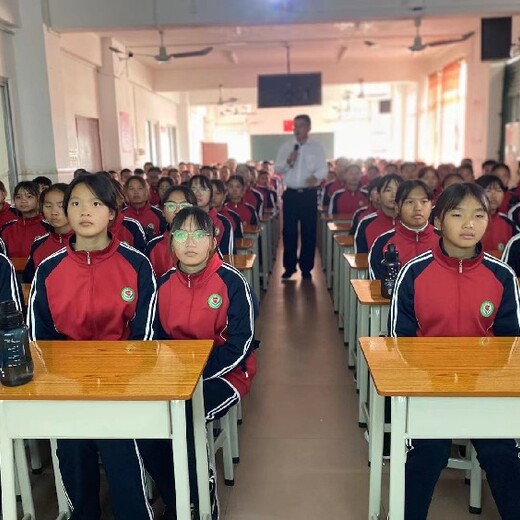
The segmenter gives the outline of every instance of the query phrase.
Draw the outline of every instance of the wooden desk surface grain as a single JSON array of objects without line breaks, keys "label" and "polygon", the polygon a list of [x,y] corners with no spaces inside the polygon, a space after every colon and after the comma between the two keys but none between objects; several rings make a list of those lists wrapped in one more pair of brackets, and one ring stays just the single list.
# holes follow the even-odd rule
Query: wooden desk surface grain
[{"label": "wooden desk surface grain", "polygon": [[330,215],[327,213],[325,213],[321,215],[321,219],[328,221],[351,221],[353,215],[350,213],[339,213]]},{"label": "wooden desk surface grain", "polygon": [[259,226],[257,226],[245,224],[244,226],[243,224],[243,232],[246,234],[259,234],[261,231],[261,227]]},{"label": "wooden desk surface grain", "polygon": [[354,237],[350,235],[346,234],[335,234],[333,238],[336,243],[341,247],[353,247],[354,245]]},{"label": "wooden desk surface grain", "polygon": [[234,242],[235,246],[237,250],[252,250],[254,247],[254,240],[251,238],[242,238],[240,239],[236,239]]},{"label": "wooden desk surface grain", "polygon": [[351,223],[345,223],[347,222],[342,223],[334,222],[328,222],[327,226],[329,231],[336,233],[334,232],[349,231],[352,227]]},{"label": "wooden desk surface grain", "polygon": [[359,338],[359,342],[366,359],[379,395],[386,396],[472,397],[520,397],[520,337],[429,337],[427,338]]},{"label": "wooden desk surface grain", "polygon": [[256,258],[256,254],[238,254],[236,255],[224,255],[224,261],[239,270],[252,270]]},{"label": "wooden desk surface grain", "polygon": [[84,400],[115,401],[149,401],[188,400],[192,395],[212,348],[213,340],[165,341],[128,341],[40,341],[30,344],[34,366],[34,379],[27,384],[11,388],[0,385],[0,400]]},{"label": "wooden desk surface grain", "polygon": [[389,305],[391,300],[381,297],[381,280],[351,280],[351,281],[355,293],[360,303],[364,305]]},{"label": "wooden desk surface grain", "polygon": [[17,273],[18,272],[23,272],[27,263],[28,258],[24,257],[15,257],[10,259]]},{"label": "wooden desk surface grain", "polygon": [[348,262],[351,269],[360,270],[366,270],[369,268],[368,257],[368,253],[357,253],[359,254],[344,253],[343,255],[345,260]]}]

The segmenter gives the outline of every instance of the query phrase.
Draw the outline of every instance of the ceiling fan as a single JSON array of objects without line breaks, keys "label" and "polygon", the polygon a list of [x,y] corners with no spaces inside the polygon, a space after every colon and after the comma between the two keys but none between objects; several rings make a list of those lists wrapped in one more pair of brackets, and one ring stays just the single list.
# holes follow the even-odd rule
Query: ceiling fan
[{"label": "ceiling fan", "polygon": [[135,53],[131,51],[126,52],[112,46],[108,47],[111,51],[117,54],[122,54],[131,59],[134,56],[138,56],[154,58],[158,63],[168,63],[171,59],[197,57],[204,56],[210,53],[214,48],[210,46],[194,51],[192,51],[173,53],[168,53],[166,46],[164,44],[164,34],[163,30],[159,28],[158,30],[160,37],[160,45],[157,54],[145,54]]},{"label": "ceiling fan", "polygon": [[234,104],[238,102],[238,98],[234,97],[224,98],[223,93],[223,84],[219,84],[218,88],[219,92],[219,96],[217,101],[216,104],[220,106],[231,104]]}]

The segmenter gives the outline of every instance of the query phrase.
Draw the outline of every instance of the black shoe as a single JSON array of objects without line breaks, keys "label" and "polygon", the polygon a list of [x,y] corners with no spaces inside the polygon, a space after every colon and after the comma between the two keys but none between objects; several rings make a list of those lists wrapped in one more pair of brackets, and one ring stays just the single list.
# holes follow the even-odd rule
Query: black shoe
[{"label": "black shoe", "polygon": [[282,275],[282,279],[287,279],[291,278],[294,273],[295,275],[295,271],[293,270],[286,270]]},{"label": "black shoe", "polygon": [[312,277],[311,272],[304,271],[306,272],[302,272],[302,279],[304,279],[308,280],[312,279]]}]

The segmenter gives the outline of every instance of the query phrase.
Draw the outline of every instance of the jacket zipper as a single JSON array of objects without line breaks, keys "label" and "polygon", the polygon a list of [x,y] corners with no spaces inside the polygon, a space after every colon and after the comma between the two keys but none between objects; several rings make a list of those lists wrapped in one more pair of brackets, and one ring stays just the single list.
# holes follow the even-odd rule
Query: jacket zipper
[{"label": "jacket zipper", "polygon": [[187,276],[188,282],[188,287],[191,288],[191,276],[189,275]]},{"label": "jacket zipper", "polygon": [[87,265],[91,265],[90,251],[89,253],[88,251],[86,252],[87,258]]},{"label": "jacket zipper", "polygon": [[459,262],[459,274],[462,274],[463,271],[462,266],[462,259],[460,259]]}]

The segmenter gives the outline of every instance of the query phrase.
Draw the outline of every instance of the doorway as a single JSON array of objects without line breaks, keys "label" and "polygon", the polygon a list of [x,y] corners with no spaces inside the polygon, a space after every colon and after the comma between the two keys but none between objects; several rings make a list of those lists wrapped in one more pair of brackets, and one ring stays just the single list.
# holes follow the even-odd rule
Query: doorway
[{"label": "doorway", "polygon": [[12,194],[12,190],[18,181],[18,175],[15,150],[12,117],[10,108],[9,87],[7,79],[0,77],[0,179],[4,184],[8,194],[8,199]]},{"label": "doorway", "polygon": [[95,118],[91,118],[80,116],[75,116],[78,147],[78,151],[79,167],[91,172],[96,172],[102,170],[102,161],[99,130],[99,120]]}]

